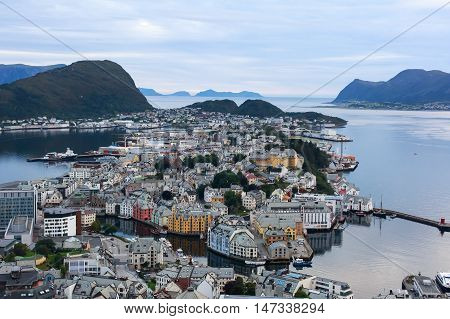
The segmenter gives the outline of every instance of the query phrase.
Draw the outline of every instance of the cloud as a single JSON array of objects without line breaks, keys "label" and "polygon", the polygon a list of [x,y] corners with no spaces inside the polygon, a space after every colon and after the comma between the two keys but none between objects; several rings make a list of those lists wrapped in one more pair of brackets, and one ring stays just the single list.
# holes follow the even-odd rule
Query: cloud
[{"label": "cloud", "polygon": [[[440,1],[369,0],[363,1],[350,0],[340,1],[257,0],[220,2],[204,0],[182,1],[108,0],[74,1],[64,0],[20,1],[4,0],[28,18],[90,59],[109,59],[119,63],[131,74],[139,86],[152,87],[160,91],[193,90],[212,88],[219,90],[253,90],[268,95],[306,95],[427,14],[439,5]],[[450,62],[446,55],[450,48],[449,10],[446,8],[322,90],[317,95],[334,95],[355,77],[371,80],[386,80],[405,68],[417,68],[450,70]],[[0,9],[0,63],[27,63],[38,64],[71,63],[81,58],[41,31],[5,8]]]}]

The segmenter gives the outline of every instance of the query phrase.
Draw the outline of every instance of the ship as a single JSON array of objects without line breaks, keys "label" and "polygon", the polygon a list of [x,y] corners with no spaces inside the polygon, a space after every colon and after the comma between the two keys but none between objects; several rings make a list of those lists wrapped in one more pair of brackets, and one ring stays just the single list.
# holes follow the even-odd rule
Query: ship
[{"label": "ship", "polygon": [[245,260],[245,264],[250,265],[260,266],[265,265],[266,261],[264,260]]},{"label": "ship", "polygon": [[67,147],[66,152],[62,153],[54,152],[47,153],[47,154],[43,156],[42,160],[45,161],[51,162],[52,161],[64,161],[76,159],[75,158],[79,155],[75,153],[69,148],[68,149]]},{"label": "ship", "polygon": [[450,273],[446,273],[442,272],[436,275],[436,282],[440,290],[444,293],[450,293]]},{"label": "ship", "polygon": [[300,268],[305,267],[312,267],[312,263],[313,262],[309,261],[299,258],[294,258],[293,256],[293,266],[296,267]]}]

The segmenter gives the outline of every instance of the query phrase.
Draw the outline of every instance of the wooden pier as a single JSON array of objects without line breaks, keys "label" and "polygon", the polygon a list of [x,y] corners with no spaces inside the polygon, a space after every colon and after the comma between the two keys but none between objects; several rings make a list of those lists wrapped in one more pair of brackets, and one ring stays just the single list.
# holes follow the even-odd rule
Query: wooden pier
[{"label": "wooden pier", "polygon": [[442,232],[450,232],[450,223],[446,222],[441,222],[426,218],[409,214],[391,210],[387,209],[382,209],[376,208],[372,211],[374,216],[383,217],[395,217],[426,225],[438,228]]}]

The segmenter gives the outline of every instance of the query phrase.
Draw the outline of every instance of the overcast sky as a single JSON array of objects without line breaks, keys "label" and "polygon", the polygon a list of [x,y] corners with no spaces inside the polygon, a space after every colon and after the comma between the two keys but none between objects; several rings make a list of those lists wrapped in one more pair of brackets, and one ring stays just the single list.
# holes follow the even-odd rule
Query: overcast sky
[{"label": "overcast sky", "polygon": [[[195,92],[209,88],[227,91],[252,90],[267,96],[283,95],[296,96],[306,95],[367,54],[446,2],[446,0],[351,1],[339,0],[303,1],[287,0],[185,1],[63,0],[1,0],[75,49],[91,59],[109,59],[122,65],[131,75],[138,86],[152,88],[162,92],[184,90]],[[369,80],[386,80],[405,68],[439,69],[450,72],[450,5],[371,58],[317,93],[316,97],[333,96],[354,78]],[[82,58],[0,4],[0,63],[7,64],[20,63],[38,65],[75,62]]]}]

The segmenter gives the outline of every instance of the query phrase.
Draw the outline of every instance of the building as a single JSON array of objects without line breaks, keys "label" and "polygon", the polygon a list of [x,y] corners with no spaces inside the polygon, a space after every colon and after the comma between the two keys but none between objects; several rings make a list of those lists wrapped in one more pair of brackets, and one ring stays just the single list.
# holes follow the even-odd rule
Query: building
[{"label": "building", "polygon": [[36,220],[37,208],[37,193],[35,189],[22,187],[18,187],[16,188],[0,188],[0,232],[4,232],[8,226],[10,221],[16,216],[27,216]]},{"label": "building", "polygon": [[67,208],[61,208],[48,208],[44,210],[44,236],[49,237],[57,237],[72,236],[81,235],[81,213],[79,210]]},{"label": "building", "polygon": [[250,160],[260,167],[272,167],[283,166],[289,169],[297,169],[302,167],[304,161],[303,157],[297,154],[295,150],[291,149],[280,150],[279,148],[272,148],[269,152],[265,152],[252,155],[250,158]]},{"label": "building", "polygon": [[258,249],[253,235],[242,220],[241,220],[231,217],[227,218],[223,218],[215,223],[208,231],[207,245],[209,249],[229,257],[236,257],[240,259],[256,259],[258,256]]},{"label": "building", "polygon": [[33,234],[34,218],[27,216],[15,216],[10,222],[6,230],[4,238],[7,239],[14,239],[19,241],[24,244],[30,246],[33,242]]},{"label": "building", "polygon": [[73,256],[69,256],[64,259],[64,264],[67,270],[67,275],[71,278],[74,276],[81,276],[85,275],[96,276],[100,276],[102,271],[102,262],[100,257],[96,254],[85,254],[83,255]]},{"label": "building", "polygon": [[89,179],[95,175],[96,175],[98,171],[102,168],[102,164],[101,163],[93,162],[78,162],[73,164],[69,173],[69,177],[76,179]]},{"label": "building", "polygon": [[176,233],[187,234],[196,234],[207,233],[209,227],[212,223],[215,217],[219,216],[221,214],[219,212],[211,210],[206,210],[199,208],[190,208],[177,210],[174,205],[174,207],[171,214],[168,219],[168,231]]},{"label": "building", "polygon": [[52,286],[47,283],[44,279],[43,273],[32,267],[21,267],[15,266],[8,270],[0,272],[0,299],[51,299],[55,296],[55,291]]},{"label": "building", "polygon": [[91,211],[88,210],[81,212],[81,227],[84,229],[88,228],[95,222],[96,218],[96,213],[95,211]]},{"label": "building", "polygon": [[163,264],[163,250],[161,246],[161,243],[153,238],[139,238],[135,241],[130,243],[129,248],[128,265],[132,268],[136,269],[140,269],[144,267],[149,268],[155,268]]},{"label": "building", "polygon": [[246,195],[242,197],[242,203],[244,207],[245,208],[249,210],[253,210],[261,206],[264,202],[266,198],[266,195],[264,191],[258,190],[248,192],[244,194]]},{"label": "building", "polygon": [[316,290],[326,294],[329,299],[353,299],[353,293],[348,283],[320,277],[314,277],[312,284],[312,290]]},{"label": "building", "polygon": [[256,283],[255,292],[255,297],[264,297],[287,298],[294,298],[297,292],[302,289],[307,289],[312,286],[312,281],[314,276],[294,272],[290,272],[285,269],[275,271],[268,271],[264,270],[261,275],[252,275],[252,276]]}]

